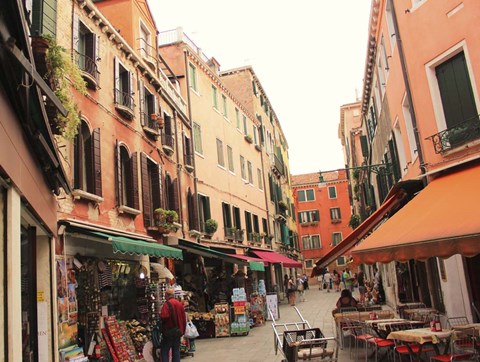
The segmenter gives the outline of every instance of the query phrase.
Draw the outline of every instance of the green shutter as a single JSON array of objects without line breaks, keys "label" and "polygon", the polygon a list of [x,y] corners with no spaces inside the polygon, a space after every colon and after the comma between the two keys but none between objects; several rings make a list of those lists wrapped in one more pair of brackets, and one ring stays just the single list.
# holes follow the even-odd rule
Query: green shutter
[{"label": "green shutter", "polygon": [[47,35],[56,36],[56,28],[57,6],[57,0],[33,0],[32,5],[32,19],[31,34],[34,36]]},{"label": "green shutter", "polygon": [[368,142],[367,137],[366,135],[362,135],[361,134],[360,139],[362,154],[364,157],[368,157],[369,153],[368,146]]}]

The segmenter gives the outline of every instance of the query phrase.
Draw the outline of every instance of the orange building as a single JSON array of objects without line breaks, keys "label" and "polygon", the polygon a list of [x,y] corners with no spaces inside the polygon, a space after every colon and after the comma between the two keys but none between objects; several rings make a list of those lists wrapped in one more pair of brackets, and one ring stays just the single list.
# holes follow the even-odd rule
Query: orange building
[{"label": "orange building", "polygon": [[[304,260],[306,272],[310,276],[316,261],[324,256],[345,238],[352,230],[349,226],[351,214],[349,183],[346,170],[337,170],[318,173],[314,173],[292,176],[292,183],[293,189],[300,250]],[[337,259],[325,266],[331,271],[345,268],[350,259],[340,254]],[[349,265],[351,269],[355,265]]]}]

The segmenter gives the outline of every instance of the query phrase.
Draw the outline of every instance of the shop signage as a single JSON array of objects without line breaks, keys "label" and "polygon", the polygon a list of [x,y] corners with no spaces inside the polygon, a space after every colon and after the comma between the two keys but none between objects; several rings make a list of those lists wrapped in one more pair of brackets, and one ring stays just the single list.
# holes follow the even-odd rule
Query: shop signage
[{"label": "shop signage", "polygon": [[245,312],[245,306],[234,306],[234,314],[238,315],[240,314],[244,314]]}]

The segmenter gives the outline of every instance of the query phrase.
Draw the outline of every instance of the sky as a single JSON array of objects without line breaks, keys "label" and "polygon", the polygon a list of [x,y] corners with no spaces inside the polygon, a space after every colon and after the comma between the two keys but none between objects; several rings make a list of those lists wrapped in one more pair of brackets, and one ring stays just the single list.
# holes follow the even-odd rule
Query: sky
[{"label": "sky", "polygon": [[221,71],[251,65],[260,81],[279,120],[289,147],[290,172],[294,175],[344,168],[343,150],[337,133],[340,119],[340,106],[354,102],[361,96],[367,46],[368,23],[371,0],[301,0],[295,1],[273,0],[247,0],[239,1],[217,0],[149,0],[149,4],[160,32],[180,27],[208,57],[214,57],[220,64]]}]

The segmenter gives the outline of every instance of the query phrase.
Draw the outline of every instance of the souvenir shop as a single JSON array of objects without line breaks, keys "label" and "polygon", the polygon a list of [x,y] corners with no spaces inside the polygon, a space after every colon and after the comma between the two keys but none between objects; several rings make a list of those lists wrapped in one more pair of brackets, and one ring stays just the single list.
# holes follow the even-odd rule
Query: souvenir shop
[{"label": "souvenir shop", "polygon": [[56,251],[57,321],[59,361],[137,361],[152,354],[151,332],[158,320],[160,309],[165,300],[164,293],[173,276],[164,264],[170,260],[182,260],[182,250],[136,238],[134,234],[119,235],[112,232],[71,227],[67,227],[62,236],[63,244]]},{"label": "souvenir shop", "polygon": [[252,327],[265,325],[266,316],[266,301],[267,293],[265,285],[265,268],[263,262],[253,261],[258,259],[219,251],[209,247],[187,242],[183,242],[177,246],[185,251],[183,261],[174,261],[174,269],[176,273],[176,282],[181,286],[183,290],[191,292],[188,309],[189,318],[196,327],[200,338],[207,338],[226,337],[234,335],[247,335]]}]

